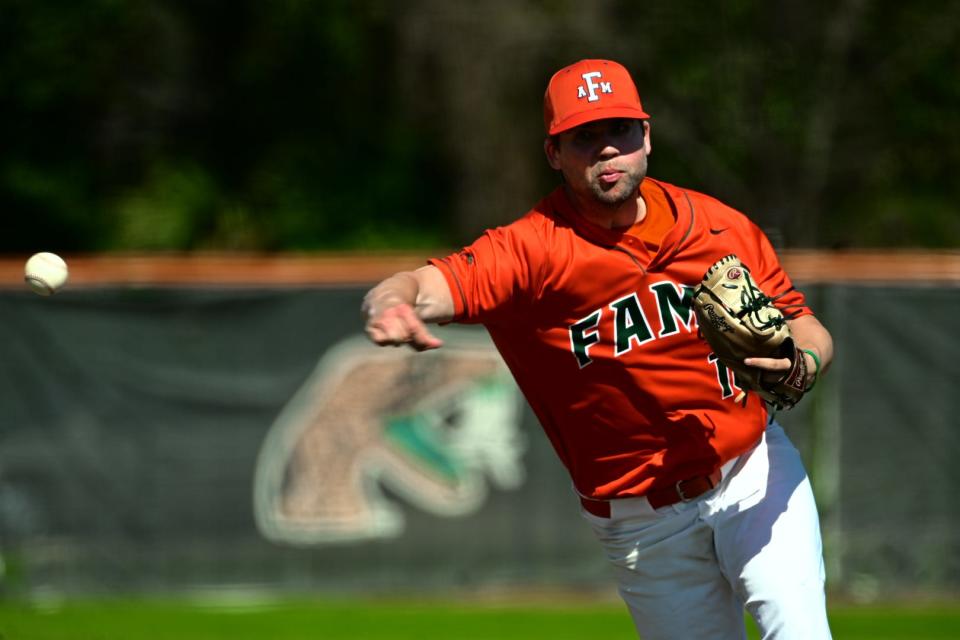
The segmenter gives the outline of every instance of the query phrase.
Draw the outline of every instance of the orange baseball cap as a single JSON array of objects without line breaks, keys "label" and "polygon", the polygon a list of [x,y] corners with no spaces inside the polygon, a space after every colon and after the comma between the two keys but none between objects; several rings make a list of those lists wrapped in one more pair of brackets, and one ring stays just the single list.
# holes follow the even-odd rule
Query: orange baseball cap
[{"label": "orange baseball cap", "polygon": [[650,116],[643,111],[637,89],[627,69],[615,62],[607,60],[582,60],[560,70],[551,77],[544,98],[544,121],[548,135],[554,135],[591,121],[612,118],[646,119]]}]

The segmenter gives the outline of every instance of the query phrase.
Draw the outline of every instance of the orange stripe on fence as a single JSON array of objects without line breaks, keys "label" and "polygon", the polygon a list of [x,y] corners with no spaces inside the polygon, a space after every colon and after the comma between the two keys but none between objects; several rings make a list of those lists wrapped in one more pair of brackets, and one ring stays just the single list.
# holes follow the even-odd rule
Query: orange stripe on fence
[{"label": "orange stripe on fence", "polygon": [[[398,271],[415,269],[425,264],[425,256],[409,254],[369,255],[351,254],[258,256],[224,254],[220,255],[162,256],[141,255],[137,256],[90,255],[78,256],[63,255],[70,270],[69,286],[142,285],[174,286],[179,285],[288,286],[332,286],[363,285],[376,282]],[[0,287],[18,286],[22,283],[24,259],[0,258]]]},{"label": "orange stripe on fence", "polygon": [[[369,285],[398,271],[415,269],[423,265],[428,255],[444,255],[449,252],[439,250],[434,252],[394,254],[332,254],[263,256],[230,254],[214,255],[63,255],[70,267],[70,287],[122,285],[175,286],[179,285],[270,286],[332,286]],[[781,252],[783,266],[797,283],[843,283],[866,284],[903,283],[960,285],[960,251],[856,251],[834,252],[803,250],[786,250]],[[0,259],[0,287],[8,289],[23,286],[23,266],[27,256],[7,256]]]},{"label": "orange stripe on fence", "polygon": [[783,266],[794,281],[801,283],[854,283],[867,284],[906,283],[929,284],[939,283],[960,285],[960,251],[855,251],[833,252],[793,250],[781,252]]}]

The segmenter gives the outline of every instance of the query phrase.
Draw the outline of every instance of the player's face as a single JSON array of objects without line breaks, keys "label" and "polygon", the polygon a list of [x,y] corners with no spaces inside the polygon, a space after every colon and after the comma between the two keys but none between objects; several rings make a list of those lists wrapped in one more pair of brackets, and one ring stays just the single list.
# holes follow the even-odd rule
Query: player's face
[{"label": "player's face", "polygon": [[562,172],[569,187],[579,196],[588,198],[601,205],[615,207],[637,196],[637,190],[647,172],[647,156],[650,152],[649,123],[633,119],[607,119],[588,123],[559,134],[557,143],[548,139],[545,149],[551,167]]}]

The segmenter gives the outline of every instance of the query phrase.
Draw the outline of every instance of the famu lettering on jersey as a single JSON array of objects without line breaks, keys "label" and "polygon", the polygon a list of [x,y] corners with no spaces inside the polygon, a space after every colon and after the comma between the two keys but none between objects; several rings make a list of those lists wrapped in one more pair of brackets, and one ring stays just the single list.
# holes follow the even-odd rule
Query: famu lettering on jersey
[{"label": "famu lettering on jersey", "polygon": [[[569,326],[571,350],[581,370],[594,362],[590,355],[591,348],[607,339],[614,347],[614,357],[620,357],[649,342],[678,334],[682,328],[687,332],[697,332],[696,317],[692,310],[692,300],[695,287],[665,281],[650,285],[649,289],[654,295],[659,320],[658,331],[651,324],[635,292],[614,301]],[[725,399],[732,397],[741,390],[732,372],[711,353],[705,364],[714,367],[721,397]]]},{"label": "famu lettering on jersey", "polygon": [[[652,340],[678,334],[681,326],[688,332],[696,330],[696,320],[692,309],[693,287],[667,281],[649,285],[656,299],[659,319],[659,332],[654,333],[636,293],[621,298],[606,305],[610,312],[604,313],[604,306],[569,327],[571,349],[581,369],[593,363],[589,353],[591,347],[602,341],[602,335],[610,336],[615,347],[615,355],[620,356]],[[606,331],[600,324],[610,327]]]}]

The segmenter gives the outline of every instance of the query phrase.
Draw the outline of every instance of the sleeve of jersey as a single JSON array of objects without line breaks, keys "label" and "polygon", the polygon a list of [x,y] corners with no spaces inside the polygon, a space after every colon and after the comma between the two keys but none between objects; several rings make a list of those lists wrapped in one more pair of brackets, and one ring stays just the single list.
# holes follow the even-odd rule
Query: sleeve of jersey
[{"label": "sleeve of jersey", "polygon": [[447,280],[454,302],[454,321],[462,323],[492,323],[514,315],[535,297],[536,274],[543,257],[539,242],[516,224],[487,231],[471,245],[456,253],[441,259],[430,259],[429,263],[439,268]]},{"label": "sleeve of jersey", "polygon": [[813,314],[806,302],[805,295],[799,290],[795,288],[791,280],[783,268],[767,236],[757,227],[751,223],[752,230],[755,236],[757,255],[751,260],[752,274],[757,284],[762,291],[771,297],[780,296],[774,303],[779,309],[790,312],[794,317]]}]

